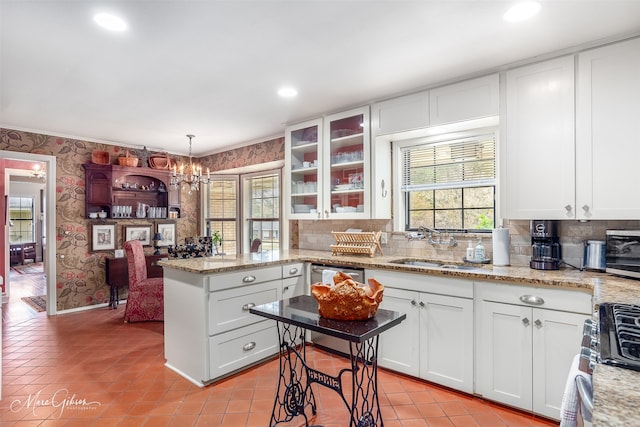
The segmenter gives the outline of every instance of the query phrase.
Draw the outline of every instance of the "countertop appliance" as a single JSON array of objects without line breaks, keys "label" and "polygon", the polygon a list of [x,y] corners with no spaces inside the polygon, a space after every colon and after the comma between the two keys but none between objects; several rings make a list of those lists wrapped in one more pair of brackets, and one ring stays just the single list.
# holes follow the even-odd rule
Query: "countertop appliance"
[{"label": "countertop appliance", "polygon": [[558,229],[558,225],[557,221],[547,220],[532,220],[530,223],[530,232],[532,248],[532,255],[530,263],[530,268],[540,270],[555,270],[559,269],[561,258],[561,250],[559,242]]},{"label": "countertop appliance", "polygon": [[[364,282],[364,269],[362,269],[331,264],[311,264],[310,275],[310,280],[311,284],[323,281],[323,274],[327,275],[324,271],[329,271],[342,272],[349,275],[357,282]],[[350,353],[349,342],[335,337],[315,332],[311,332],[311,341],[317,346],[328,351],[348,357]]]},{"label": "countertop appliance", "polygon": [[640,279],[640,230],[606,230],[606,272],[621,276]]},{"label": "countertop appliance", "polygon": [[588,270],[605,271],[606,265],[606,242],[602,240],[588,240],[584,242],[584,251],[583,268]]}]

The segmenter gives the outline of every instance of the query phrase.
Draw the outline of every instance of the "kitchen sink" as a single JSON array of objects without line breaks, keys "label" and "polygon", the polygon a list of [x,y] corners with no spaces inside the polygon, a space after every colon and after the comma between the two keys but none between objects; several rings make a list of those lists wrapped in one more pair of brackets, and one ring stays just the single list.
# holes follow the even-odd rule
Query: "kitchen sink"
[{"label": "kitchen sink", "polygon": [[403,265],[423,267],[448,269],[453,270],[476,270],[480,268],[480,267],[458,264],[445,263],[434,261],[429,260],[411,259],[400,259],[388,261],[391,263],[394,264],[399,264]]}]

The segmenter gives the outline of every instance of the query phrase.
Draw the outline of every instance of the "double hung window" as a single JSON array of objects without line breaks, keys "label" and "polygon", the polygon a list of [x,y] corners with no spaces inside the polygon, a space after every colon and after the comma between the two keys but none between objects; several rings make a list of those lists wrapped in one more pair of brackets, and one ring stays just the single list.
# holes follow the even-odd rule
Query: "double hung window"
[{"label": "double hung window", "polygon": [[11,244],[15,244],[35,241],[34,202],[34,197],[9,197],[9,217],[10,223],[9,240]]},{"label": "double hung window", "polygon": [[427,138],[398,143],[401,175],[400,189],[402,194],[405,230],[415,230],[421,227],[443,230],[460,231],[475,231],[493,229],[495,213],[496,159],[496,130],[485,130],[481,132],[468,132],[452,135]]}]

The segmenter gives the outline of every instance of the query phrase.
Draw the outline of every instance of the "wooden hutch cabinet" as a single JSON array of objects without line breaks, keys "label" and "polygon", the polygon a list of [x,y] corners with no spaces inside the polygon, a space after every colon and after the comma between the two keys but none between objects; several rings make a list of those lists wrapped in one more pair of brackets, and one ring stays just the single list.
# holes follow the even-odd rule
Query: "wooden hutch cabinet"
[{"label": "wooden hutch cabinet", "polygon": [[115,165],[82,164],[85,170],[86,192],[85,204],[87,217],[92,213],[103,211],[107,213],[108,218],[122,218],[122,216],[116,216],[113,210],[113,206],[130,206],[132,210],[131,218],[136,218],[135,214],[138,203],[142,203],[151,207],[167,208],[165,217],[179,217],[180,209],[180,191],[172,189],[170,185],[171,171],[139,167],[131,167]]}]

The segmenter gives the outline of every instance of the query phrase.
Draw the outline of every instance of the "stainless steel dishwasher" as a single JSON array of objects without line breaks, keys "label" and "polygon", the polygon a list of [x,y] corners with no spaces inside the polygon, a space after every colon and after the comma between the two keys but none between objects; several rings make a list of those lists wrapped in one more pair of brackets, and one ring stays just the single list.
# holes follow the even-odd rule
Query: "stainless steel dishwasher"
[{"label": "stainless steel dishwasher", "polygon": [[[351,267],[347,267],[333,264],[311,264],[310,279],[310,283],[312,284],[323,281],[323,272],[326,270],[345,273],[352,277],[355,281],[364,282],[364,269]],[[311,332],[311,341],[317,346],[330,352],[340,354],[349,358],[350,351],[348,342],[344,340],[316,332]]]}]

